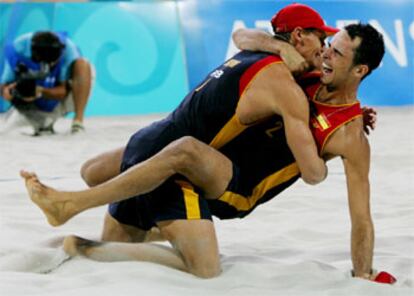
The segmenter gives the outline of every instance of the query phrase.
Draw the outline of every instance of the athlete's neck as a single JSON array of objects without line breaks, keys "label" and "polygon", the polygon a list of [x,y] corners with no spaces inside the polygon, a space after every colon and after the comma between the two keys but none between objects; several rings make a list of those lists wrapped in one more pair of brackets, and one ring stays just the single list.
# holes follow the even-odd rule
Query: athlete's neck
[{"label": "athlete's neck", "polygon": [[340,104],[351,104],[358,101],[357,96],[357,89],[353,88],[332,88],[327,85],[321,85],[316,96],[316,101],[322,102],[327,104],[331,104],[335,105]]}]

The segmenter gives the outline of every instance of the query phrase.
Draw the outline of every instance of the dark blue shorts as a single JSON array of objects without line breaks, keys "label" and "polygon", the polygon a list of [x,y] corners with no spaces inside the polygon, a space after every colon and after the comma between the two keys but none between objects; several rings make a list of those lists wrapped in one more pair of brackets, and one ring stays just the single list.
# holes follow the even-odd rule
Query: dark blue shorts
[{"label": "dark blue shorts", "polygon": [[[202,192],[196,188],[193,188],[190,183],[185,181],[183,177],[177,175],[172,177],[152,192],[131,198],[120,202],[114,203],[109,205],[109,214],[121,223],[134,226],[147,231],[159,221],[182,219],[211,219],[211,215],[207,202],[204,198],[200,198]],[[145,128],[140,130],[130,138],[123,156],[121,167],[121,171],[125,171],[130,167],[147,159],[157,153],[174,140],[178,139],[186,135],[186,134],[178,130],[172,121],[167,118],[161,121],[156,122]]]},{"label": "dark blue shorts", "polygon": [[[157,222],[169,220],[181,220],[204,219],[212,220],[212,215],[222,219],[239,218],[244,217],[247,213],[243,211],[239,211],[234,207],[220,200],[208,200],[203,197],[202,191],[180,176],[174,176],[168,180],[152,192],[134,197],[126,200],[115,203],[109,204],[109,213],[120,223],[137,227],[144,230],[148,230],[155,226]],[[227,188],[228,191],[236,191],[239,176],[237,167],[233,165],[233,177]]]},{"label": "dark blue shorts", "polygon": [[[205,200],[202,190],[193,186],[180,175],[173,176],[154,191],[109,205],[109,214],[121,223],[134,226],[147,231],[158,222],[167,220],[192,219],[210,219],[215,216],[221,219],[243,218],[256,208],[260,204],[269,200],[296,181],[298,177],[296,165],[291,164],[287,161],[280,163],[272,164],[268,172],[261,169],[272,159],[276,159],[273,155],[275,151],[273,146],[269,145],[264,147],[257,155],[271,155],[264,159],[264,164],[257,164],[257,159],[251,159],[253,155],[245,148],[241,151],[248,154],[240,156],[240,148],[219,150],[233,162],[233,173],[232,178],[224,194],[218,200]],[[124,171],[130,167],[147,159],[157,153],[166,146],[173,141],[187,135],[181,131],[169,120],[165,119],[139,131],[132,136],[124,153],[121,170]],[[276,157],[278,161],[284,157]]]},{"label": "dark blue shorts", "polygon": [[134,226],[144,230],[148,230],[154,226],[160,221],[183,219],[187,220],[196,219],[212,219],[210,211],[206,200],[200,196],[197,189],[192,188],[189,182],[181,181],[177,181],[170,179],[152,192],[109,205],[109,213],[120,223]]}]

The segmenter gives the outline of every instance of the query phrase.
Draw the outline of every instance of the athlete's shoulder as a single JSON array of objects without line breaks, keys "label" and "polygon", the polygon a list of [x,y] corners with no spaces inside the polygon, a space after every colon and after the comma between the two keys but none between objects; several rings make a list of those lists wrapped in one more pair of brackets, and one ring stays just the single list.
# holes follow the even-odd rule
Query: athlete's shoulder
[{"label": "athlete's shoulder", "polygon": [[257,51],[252,51],[244,50],[237,53],[237,54],[232,57],[232,59],[240,60],[241,62],[252,63],[262,61],[262,64],[264,61],[268,63],[283,62],[280,56],[269,53]]},{"label": "athlete's shoulder", "polygon": [[271,54],[262,52],[242,51],[240,54],[235,56],[235,59],[239,59],[245,63],[245,68],[240,79],[241,94],[246,88],[258,87],[261,88],[265,87],[267,89],[277,85],[279,83],[269,83],[272,82],[279,81],[286,77],[292,79],[290,72],[279,57]]},{"label": "athlete's shoulder", "polygon": [[296,85],[293,77],[291,73],[284,63],[275,56],[271,55],[268,55],[258,60],[255,64],[254,62],[245,72],[241,80],[241,85],[245,84],[244,81],[247,80],[250,87],[258,86],[261,89],[285,89],[292,84]]},{"label": "athlete's shoulder", "polygon": [[368,140],[364,132],[363,127],[363,121],[361,116],[353,118],[349,121],[342,125],[337,129],[334,132],[328,141],[323,152],[324,153],[328,153],[343,157],[348,157],[351,151],[355,151],[368,144]]},{"label": "athlete's shoulder", "polygon": [[363,121],[362,117],[357,117],[349,122],[344,126],[343,147],[342,156],[347,159],[353,159],[355,160],[363,158],[366,153],[369,153],[370,147],[368,139],[363,129]]}]

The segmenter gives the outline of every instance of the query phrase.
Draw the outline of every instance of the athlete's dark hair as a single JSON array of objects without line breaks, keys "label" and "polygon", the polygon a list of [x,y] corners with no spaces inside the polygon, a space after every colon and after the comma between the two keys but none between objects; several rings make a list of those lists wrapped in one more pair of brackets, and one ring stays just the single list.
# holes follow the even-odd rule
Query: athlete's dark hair
[{"label": "athlete's dark hair", "polygon": [[369,75],[372,71],[378,67],[384,55],[385,51],[384,41],[382,34],[377,31],[374,27],[369,24],[351,24],[346,26],[345,29],[353,41],[357,37],[361,38],[361,43],[359,45],[354,51],[355,52],[353,61],[353,65],[367,65],[369,69],[367,73],[363,78]]},{"label": "athlete's dark hair", "polygon": [[61,42],[56,34],[52,32],[48,31],[39,31],[34,34],[32,38],[31,43],[32,59],[36,62],[43,62],[50,63],[54,62],[60,58],[62,51],[65,46]]}]

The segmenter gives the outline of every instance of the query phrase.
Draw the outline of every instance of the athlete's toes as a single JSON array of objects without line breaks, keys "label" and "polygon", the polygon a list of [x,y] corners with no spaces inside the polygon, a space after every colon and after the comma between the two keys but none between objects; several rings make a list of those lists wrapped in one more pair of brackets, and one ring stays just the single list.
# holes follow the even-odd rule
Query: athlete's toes
[{"label": "athlete's toes", "polygon": [[33,172],[29,172],[25,170],[20,170],[20,176],[26,180],[26,181],[30,179],[38,180],[37,175]]},{"label": "athlete's toes", "polygon": [[31,175],[28,171],[24,170],[20,170],[20,176],[25,179],[31,178],[30,177]]}]

